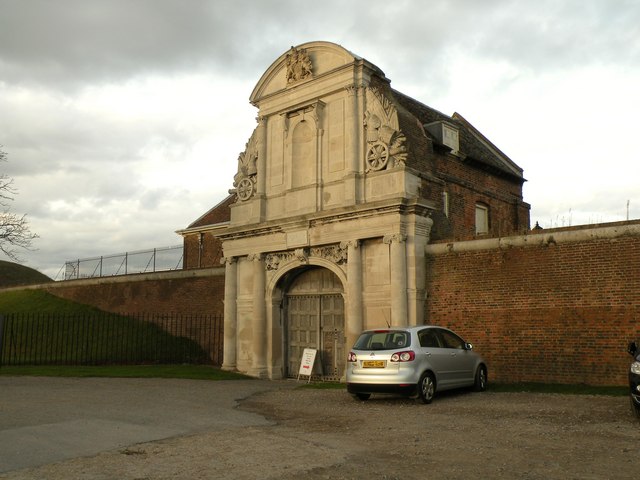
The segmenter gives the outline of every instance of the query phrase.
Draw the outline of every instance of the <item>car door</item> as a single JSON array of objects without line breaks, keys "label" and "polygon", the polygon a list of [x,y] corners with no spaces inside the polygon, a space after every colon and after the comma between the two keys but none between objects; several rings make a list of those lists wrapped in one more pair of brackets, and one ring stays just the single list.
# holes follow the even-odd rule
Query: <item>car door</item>
[{"label": "car door", "polygon": [[436,388],[439,390],[450,388],[455,384],[455,366],[452,364],[450,356],[451,352],[444,344],[438,328],[426,328],[418,332],[418,336],[424,361],[432,369],[436,376]]},{"label": "car door", "polygon": [[464,386],[473,384],[475,371],[475,355],[469,350],[465,349],[465,342],[457,335],[451,331],[444,329],[438,329],[438,333],[446,350],[446,368],[451,381],[451,386]]}]

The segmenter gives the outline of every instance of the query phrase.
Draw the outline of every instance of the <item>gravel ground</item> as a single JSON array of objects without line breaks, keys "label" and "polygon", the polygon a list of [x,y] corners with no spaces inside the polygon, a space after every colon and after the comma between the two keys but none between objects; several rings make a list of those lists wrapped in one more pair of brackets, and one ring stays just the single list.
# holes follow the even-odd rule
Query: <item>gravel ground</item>
[{"label": "gravel ground", "polygon": [[92,456],[0,475],[0,479],[93,479],[145,480],[155,479],[365,479],[470,478],[573,479],[637,479],[640,462],[640,424],[631,416],[627,397],[577,396],[548,394],[459,392],[439,395],[430,406],[399,397],[374,396],[367,402],[353,400],[344,390],[283,389],[255,395],[241,402],[239,408],[264,415],[270,422],[266,425],[209,429],[197,434],[141,444]]}]

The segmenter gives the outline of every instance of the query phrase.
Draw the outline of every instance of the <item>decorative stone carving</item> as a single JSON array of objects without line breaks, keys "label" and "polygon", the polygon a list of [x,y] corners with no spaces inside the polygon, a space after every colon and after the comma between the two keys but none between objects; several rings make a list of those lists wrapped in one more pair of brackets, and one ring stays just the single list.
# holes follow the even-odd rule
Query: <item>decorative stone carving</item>
[{"label": "decorative stone carving", "polygon": [[237,261],[237,257],[232,257],[234,256],[230,257],[221,257],[220,260],[220,264],[224,265],[236,263]]},{"label": "decorative stone carving", "polygon": [[259,154],[257,135],[257,129],[255,129],[246,145],[245,151],[240,153],[238,159],[238,170],[234,177],[233,187],[236,187],[228,192],[236,195],[239,201],[245,201],[251,198],[255,193],[255,187],[257,180],[257,162]]},{"label": "decorative stone carving", "polygon": [[285,263],[289,261],[297,260],[303,263],[308,263],[308,257],[305,249],[301,248],[291,251],[281,252],[277,253],[273,253],[267,254],[265,259],[266,265],[267,270],[277,270],[281,264]]},{"label": "decorative stone carving", "polygon": [[255,253],[247,255],[247,258],[249,261],[258,262],[262,261],[263,257],[263,254],[261,253]]},{"label": "decorative stone carving", "polygon": [[308,261],[308,256],[306,250],[303,248],[298,248],[300,249],[295,249],[294,254],[295,258],[299,261],[303,263],[307,263]]},{"label": "decorative stone carving", "polygon": [[404,243],[407,239],[407,235],[403,234],[388,234],[390,235],[385,235],[383,238],[383,243],[385,244],[398,243]]},{"label": "decorative stone carving", "polygon": [[313,256],[327,259],[337,264],[343,264],[347,262],[347,248],[341,244],[332,245],[319,247],[315,247],[311,249],[311,256]]},{"label": "decorative stone carving", "polygon": [[346,90],[348,95],[350,96],[354,96],[361,92],[366,87],[363,85],[356,84],[352,84],[345,87],[345,91]]},{"label": "decorative stone carving", "polygon": [[399,123],[396,109],[390,100],[386,97],[375,87],[369,87],[366,91],[367,109],[364,120],[364,125],[366,129],[367,148],[366,153],[367,172],[372,171],[378,171],[406,164],[407,150],[405,144],[406,138],[399,128]]},{"label": "decorative stone carving", "polygon": [[305,49],[297,49],[292,46],[286,57],[286,74],[287,84],[290,84],[312,77],[312,65],[311,60]]},{"label": "decorative stone carving", "polygon": [[348,249],[350,246],[356,249],[360,247],[361,243],[360,240],[349,240],[347,241],[342,241],[340,244],[340,248],[344,249]]},{"label": "decorative stone carving", "polygon": [[340,265],[347,262],[347,241],[340,244],[317,247],[313,247],[309,250],[301,248],[290,251],[267,254],[265,257],[266,269],[271,271],[279,269],[280,265],[290,261],[296,260],[305,264],[309,262],[309,257],[319,257],[333,262]]}]

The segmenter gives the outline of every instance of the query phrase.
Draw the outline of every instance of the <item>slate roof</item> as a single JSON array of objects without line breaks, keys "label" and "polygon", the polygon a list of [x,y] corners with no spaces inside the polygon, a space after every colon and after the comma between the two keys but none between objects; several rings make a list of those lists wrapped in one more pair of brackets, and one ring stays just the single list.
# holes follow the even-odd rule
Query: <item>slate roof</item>
[{"label": "slate roof", "polygon": [[[524,183],[523,170],[518,166],[483,135],[469,122],[459,114],[455,113],[451,116],[447,115],[420,102],[396,90],[391,89],[396,101],[414,116],[423,125],[443,121],[456,126],[459,132],[459,150],[465,157],[465,162],[474,162],[478,165],[514,178]],[[437,145],[438,140],[425,130],[425,134]]]},{"label": "slate roof", "polygon": [[187,229],[212,225],[228,222],[230,221],[230,206],[235,200],[235,195],[230,194],[215,206],[189,225]]}]

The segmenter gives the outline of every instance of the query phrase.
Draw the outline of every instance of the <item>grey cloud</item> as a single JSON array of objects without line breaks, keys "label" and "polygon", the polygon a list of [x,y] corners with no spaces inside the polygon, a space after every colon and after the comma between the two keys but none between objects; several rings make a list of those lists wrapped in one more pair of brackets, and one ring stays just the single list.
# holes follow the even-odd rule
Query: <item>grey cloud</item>
[{"label": "grey cloud", "polygon": [[631,0],[618,0],[514,2],[506,0],[405,2],[359,1],[347,3],[329,0],[301,8],[299,1],[283,0],[273,2],[192,0],[188,2],[173,0],[57,0],[0,0],[0,72],[5,81],[29,84],[35,82],[78,85],[85,81],[111,81],[152,72],[206,69],[218,73],[259,74],[291,44],[315,40],[335,41],[370,60],[403,76],[439,74],[445,64],[448,49],[459,48],[480,56],[491,56],[540,70],[579,61],[632,61],[639,52],[640,13]]},{"label": "grey cloud", "polygon": [[[228,27],[225,19],[216,13],[216,3],[196,0],[186,3],[177,1],[63,0],[52,2],[45,0],[32,0],[20,1],[4,0],[0,5],[0,58],[4,67],[4,78],[18,83],[43,82],[70,82],[97,79],[113,80],[149,71],[193,68],[209,57],[215,59],[218,35],[224,36]],[[22,67],[29,68],[31,78],[24,78]]]}]

